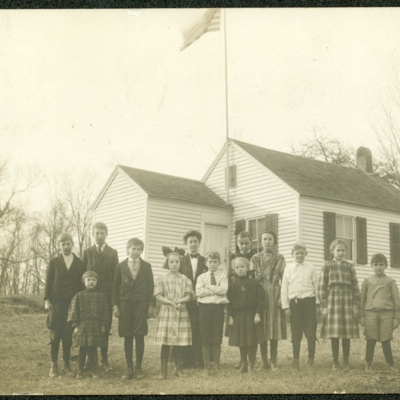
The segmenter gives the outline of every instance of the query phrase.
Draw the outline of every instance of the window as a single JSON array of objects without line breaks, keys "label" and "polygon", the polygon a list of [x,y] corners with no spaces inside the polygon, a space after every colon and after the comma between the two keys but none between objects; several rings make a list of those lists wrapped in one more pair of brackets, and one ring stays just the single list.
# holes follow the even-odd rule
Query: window
[{"label": "window", "polygon": [[[232,165],[230,166],[229,167],[229,187],[236,187],[236,165]],[[227,168],[225,168],[225,188],[226,186],[227,179],[226,174]]]},{"label": "window", "polygon": [[252,249],[257,251],[258,252],[262,250],[261,245],[259,242],[261,232],[266,229],[266,218],[264,217],[262,218],[252,219],[248,221],[248,229],[252,236]]},{"label": "window", "polygon": [[346,259],[353,261],[355,260],[355,250],[356,252],[355,243],[355,238],[354,231],[355,233],[354,221],[354,217],[340,215],[336,215],[336,239],[342,239],[346,242],[347,248],[346,255]]},{"label": "window", "polygon": [[325,260],[331,260],[332,256],[330,252],[330,245],[334,239],[343,239],[347,245],[346,259],[362,265],[368,264],[367,235],[367,222],[366,218],[341,215],[337,215],[331,212],[324,212],[323,215],[324,239]]}]

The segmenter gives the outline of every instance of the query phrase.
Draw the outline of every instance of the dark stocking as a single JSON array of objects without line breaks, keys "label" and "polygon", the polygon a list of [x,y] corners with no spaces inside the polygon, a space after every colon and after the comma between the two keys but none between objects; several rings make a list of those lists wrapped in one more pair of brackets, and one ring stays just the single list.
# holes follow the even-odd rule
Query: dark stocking
[{"label": "dark stocking", "polygon": [[204,363],[204,367],[205,369],[209,369],[210,367],[211,347],[210,345],[203,345],[202,347],[202,351]]},{"label": "dark stocking", "polygon": [[261,357],[264,365],[268,363],[268,342],[264,341],[264,342],[260,344],[260,347]]},{"label": "dark stocking", "polygon": [[350,349],[350,339],[342,339],[342,343],[343,357],[345,363],[347,363],[349,359]]},{"label": "dark stocking", "polygon": [[316,344],[316,340],[309,340],[308,343],[308,358],[310,359],[314,359],[315,355]]},{"label": "dark stocking", "polygon": [[135,335],[135,341],[136,361],[136,366],[137,368],[141,368],[141,365],[143,360],[145,344],[144,343],[144,335]]},{"label": "dark stocking", "polygon": [[389,365],[393,365],[393,360],[391,347],[390,340],[388,340],[381,343],[382,344],[382,348],[386,361]]},{"label": "dark stocking", "polygon": [[337,338],[331,338],[331,343],[333,360],[335,364],[338,364],[339,362],[339,339]]},{"label": "dark stocking", "polygon": [[66,364],[69,364],[70,358],[71,349],[72,343],[68,341],[69,342],[67,342],[63,340],[63,344],[62,342],[63,348],[63,359]]},{"label": "dark stocking", "polygon": [[219,366],[220,362],[221,349],[221,345],[219,344],[216,344],[212,345],[212,353],[213,361],[215,365]]},{"label": "dark stocking", "polygon": [[79,372],[83,373],[85,361],[86,360],[87,348],[88,347],[81,346],[79,349],[79,353],[78,364]]},{"label": "dark stocking", "polygon": [[277,360],[278,345],[278,341],[276,340],[271,340],[270,343],[271,358],[271,362],[275,364]]},{"label": "dark stocking", "polygon": [[127,362],[128,367],[132,367],[133,365],[133,336],[128,336],[124,338],[124,345],[126,364]]},{"label": "dark stocking", "polygon": [[97,347],[88,346],[87,349],[88,356],[90,357],[91,361],[91,368],[94,373],[97,369],[98,359],[97,351]]},{"label": "dark stocking", "polygon": [[367,339],[366,348],[366,356],[365,358],[367,363],[371,363],[373,360],[374,353],[376,342],[376,340],[374,339]]},{"label": "dark stocking", "polygon": [[168,361],[170,353],[170,346],[164,345],[162,345],[161,350],[161,358],[162,360],[166,360]]},{"label": "dark stocking", "polygon": [[247,361],[248,347],[244,346],[242,347],[240,347],[240,353],[242,366],[245,365],[247,365]]},{"label": "dark stocking", "polygon": [[255,364],[256,360],[257,345],[253,345],[255,346],[248,346],[248,356],[250,364],[253,365]]},{"label": "dark stocking", "polygon": [[299,341],[293,341],[293,358],[295,359],[299,359],[300,349],[301,342]]},{"label": "dark stocking", "polygon": [[58,358],[58,356],[60,340],[52,340],[51,343],[51,361],[53,362],[57,362]]},{"label": "dark stocking", "polygon": [[[102,347],[101,348],[102,363],[108,363],[108,343],[109,337],[108,339],[108,334],[106,334],[106,346]],[[96,353],[97,355],[97,350]]]},{"label": "dark stocking", "polygon": [[182,362],[182,351],[181,346],[175,346],[173,349],[175,364],[177,368],[181,368]]}]

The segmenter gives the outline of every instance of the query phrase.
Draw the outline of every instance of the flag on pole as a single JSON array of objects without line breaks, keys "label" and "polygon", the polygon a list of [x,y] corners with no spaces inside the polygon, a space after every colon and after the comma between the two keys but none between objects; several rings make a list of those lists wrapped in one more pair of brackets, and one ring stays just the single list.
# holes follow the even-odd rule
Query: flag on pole
[{"label": "flag on pole", "polygon": [[195,24],[192,28],[184,32],[183,33],[184,42],[180,49],[182,51],[185,49],[207,32],[218,31],[220,28],[220,9],[209,9],[203,16],[201,20]]}]

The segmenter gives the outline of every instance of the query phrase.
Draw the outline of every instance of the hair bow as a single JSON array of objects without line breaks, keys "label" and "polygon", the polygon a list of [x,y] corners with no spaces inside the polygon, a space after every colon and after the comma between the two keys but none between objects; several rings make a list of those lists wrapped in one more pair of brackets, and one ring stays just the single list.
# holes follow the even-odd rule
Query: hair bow
[{"label": "hair bow", "polygon": [[172,249],[168,247],[164,246],[162,246],[162,250],[165,257],[166,256],[170,253],[177,253],[182,256],[186,255],[185,254],[185,250],[184,249],[180,249],[177,247],[174,248],[176,249]]}]

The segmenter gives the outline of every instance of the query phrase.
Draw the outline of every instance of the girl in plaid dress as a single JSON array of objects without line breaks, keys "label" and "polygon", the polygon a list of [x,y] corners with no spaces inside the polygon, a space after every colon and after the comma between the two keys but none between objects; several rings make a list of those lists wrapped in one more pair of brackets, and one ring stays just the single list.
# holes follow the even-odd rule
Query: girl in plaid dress
[{"label": "girl in plaid dress", "polygon": [[[287,339],[287,326],[285,313],[282,309],[281,302],[281,283],[286,265],[284,257],[276,251],[277,237],[275,233],[267,229],[262,232],[261,237],[261,242],[263,247],[263,251],[253,256],[250,262],[250,270],[255,271],[255,279],[260,282],[265,292],[264,308],[262,321],[264,332],[264,339],[260,346],[261,350],[262,364],[259,369],[276,368],[278,345],[278,341]],[[270,342],[271,360],[271,367],[268,362],[268,341]]]},{"label": "girl in plaid dress", "polygon": [[73,345],[79,348],[79,371],[77,375],[77,379],[83,378],[83,370],[87,354],[91,359],[91,370],[93,378],[98,378],[97,369],[97,347],[105,346],[107,340],[106,333],[109,326],[109,304],[105,295],[95,289],[97,284],[98,276],[94,271],[87,271],[82,276],[86,289],[75,296],[71,303],[68,314],[68,321],[71,322],[74,329],[73,338]]},{"label": "girl in plaid dress", "polygon": [[167,274],[157,280],[154,289],[154,296],[161,304],[155,336],[155,345],[161,345],[161,372],[160,379],[166,379],[168,359],[172,356],[172,350],[175,357],[175,368],[174,373],[177,377],[181,368],[182,361],[181,350],[181,346],[187,346],[192,344],[192,337],[191,326],[188,312],[185,303],[191,300],[193,292],[191,281],[185,276],[179,273],[181,265],[181,256],[185,251],[178,249],[172,250],[163,246],[163,252],[166,257],[164,268],[170,270]]},{"label": "girl in plaid dress", "polygon": [[347,248],[345,241],[341,239],[335,239],[330,246],[330,250],[333,255],[333,260],[326,262],[321,271],[319,287],[319,298],[322,309],[323,318],[321,332],[321,338],[330,338],[331,342],[333,359],[333,370],[339,367],[338,355],[339,357],[339,338],[342,338],[342,344],[344,365],[344,369],[349,370],[350,339],[359,338],[358,315],[358,303],[360,299],[360,292],[355,269],[352,264],[344,260],[345,255]]}]

